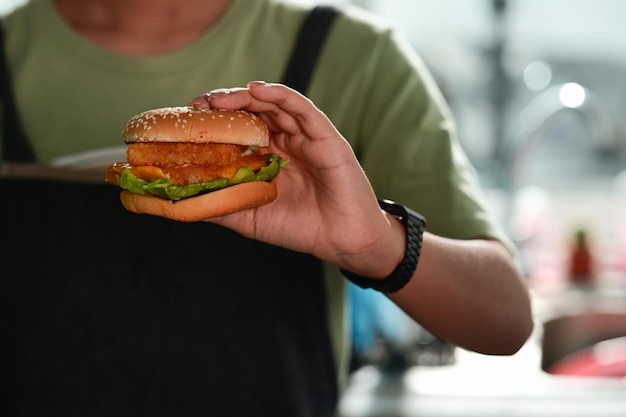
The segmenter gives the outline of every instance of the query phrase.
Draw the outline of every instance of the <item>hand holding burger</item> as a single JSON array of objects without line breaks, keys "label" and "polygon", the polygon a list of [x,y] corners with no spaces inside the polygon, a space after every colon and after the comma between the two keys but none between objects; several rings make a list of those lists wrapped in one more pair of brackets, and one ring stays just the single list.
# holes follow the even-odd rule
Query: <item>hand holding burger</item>
[{"label": "hand holding burger", "polygon": [[191,104],[194,108],[244,110],[254,113],[268,125],[271,138],[268,150],[290,161],[288,167],[273,181],[279,190],[276,200],[270,204],[209,220],[252,238],[294,250],[311,254],[321,259],[355,272],[374,277],[388,276],[404,256],[405,234],[403,226],[395,219],[381,211],[375,194],[350,144],[346,141],[324,113],[307,98],[284,85],[253,82],[246,88],[239,88],[215,90],[194,99]]},{"label": "hand holding burger", "polygon": [[[294,250],[309,253],[321,259],[356,271],[365,270],[372,276],[388,274],[400,260],[404,251],[404,232],[402,226],[381,211],[374,193],[351,147],[322,112],[307,98],[283,85],[252,82],[245,88],[216,90],[194,99],[190,106],[152,109],[131,117],[121,135],[127,144],[127,161],[113,164],[107,169],[107,181],[123,188],[120,197],[125,208],[134,213],[154,215],[182,222],[206,220],[231,228],[245,236]],[[289,160],[289,168],[282,170]]]}]

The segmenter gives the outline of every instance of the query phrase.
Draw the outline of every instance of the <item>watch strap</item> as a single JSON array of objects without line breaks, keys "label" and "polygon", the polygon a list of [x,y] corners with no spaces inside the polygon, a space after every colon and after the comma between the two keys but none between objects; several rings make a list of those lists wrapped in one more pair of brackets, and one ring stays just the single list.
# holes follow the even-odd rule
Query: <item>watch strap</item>
[{"label": "watch strap", "polygon": [[401,262],[387,278],[380,279],[364,277],[343,269],[341,269],[342,274],[350,281],[362,288],[370,288],[381,292],[388,293],[396,292],[405,286],[411,279],[417,267],[421,251],[423,233],[426,227],[426,221],[424,217],[418,213],[407,207],[396,203],[390,200],[378,200],[379,204],[382,209],[400,220],[405,228],[406,232],[406,248],[404,257]]}]

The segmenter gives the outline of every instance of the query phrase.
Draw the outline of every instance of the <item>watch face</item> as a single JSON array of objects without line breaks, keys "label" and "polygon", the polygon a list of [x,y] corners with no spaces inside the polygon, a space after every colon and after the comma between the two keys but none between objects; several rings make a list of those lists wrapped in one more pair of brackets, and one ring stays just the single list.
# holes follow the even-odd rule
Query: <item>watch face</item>
[{"label": "watch face", "polygon": [[386,199],[382,200],[379,200],[379,206],[384,210],[393,215],[402,219],[403,223],[408,216],[412,216],[422,223],[424,228],[426,225],[426,221],[425,217],[411,209],[403,205],[397,203],[391,200]]}]

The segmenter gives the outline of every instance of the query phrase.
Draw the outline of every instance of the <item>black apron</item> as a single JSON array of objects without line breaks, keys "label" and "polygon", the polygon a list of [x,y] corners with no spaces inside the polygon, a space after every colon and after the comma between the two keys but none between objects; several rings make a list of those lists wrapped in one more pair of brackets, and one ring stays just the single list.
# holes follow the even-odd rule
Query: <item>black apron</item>
[{"label": "black apron", "polygon": [[[327,323],[325,288],[320,260],[242,237],[231,231],[209,223],[180,223],[156,217],[129,213],[121,206],[118,187],[51,179],[10,177],[0,179],[2,204],[0,307],[0,416],[247,416],[334,416],[337,399],[337,382]],[[32,163],[36,159],[21,128],[7,79],[3,84],[3,140],[4,163]]]}]

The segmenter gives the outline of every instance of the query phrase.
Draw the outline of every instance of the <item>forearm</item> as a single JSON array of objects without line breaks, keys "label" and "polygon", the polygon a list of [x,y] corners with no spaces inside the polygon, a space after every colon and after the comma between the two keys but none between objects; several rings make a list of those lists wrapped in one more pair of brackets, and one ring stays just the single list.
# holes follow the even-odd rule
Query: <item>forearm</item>
[{"label": "forearm", "polygon": [[425,233],[420,260],[412,280],[401,290],[388,296],[410,316],[435,335],[467,349],[490,354],[510,354],[518,350],[527,338],[532,328],[532,322],[528,291],[517,271],[508,251],[498,242],[485,240],[460,241],[442,238]]}]

